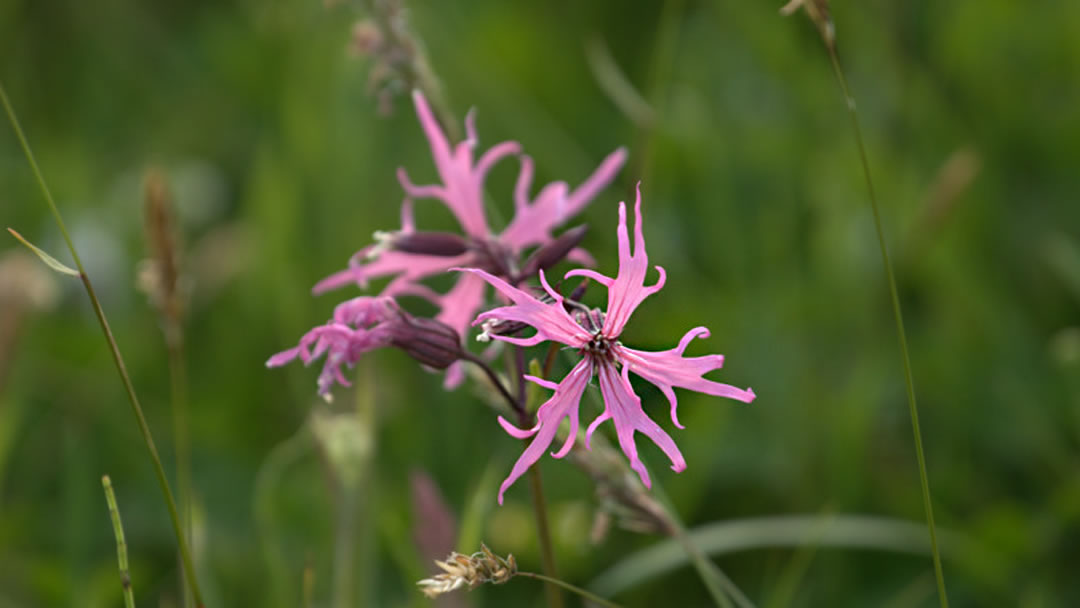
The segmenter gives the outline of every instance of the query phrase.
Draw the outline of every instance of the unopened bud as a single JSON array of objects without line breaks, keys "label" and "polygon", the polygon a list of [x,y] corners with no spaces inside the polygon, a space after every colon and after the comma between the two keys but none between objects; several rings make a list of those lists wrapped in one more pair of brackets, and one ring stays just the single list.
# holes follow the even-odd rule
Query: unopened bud
[{"label": "unopened bud", "polygon": [[456,256],[466,252],[468,248],[468,242],[459,235],[447,232],[438,232],[431,231],[427,232],[400,233],[393,235],[389,243],[393,250],[409,253],[448,257]]},{"label": "unopened bud", "polygon": [[423,364],[436,369],[444,369],[461,358],[463,354],[460,337],[454,329],[442,322],[433,319],[413,317],[402,310],[398,319],[388,324],[391,345],[401,349],[413,358]]},{"label": "unopened bud", "polygon": [[546,270],[562,261],[583,239],[587,230],[587,225],[582,225],[567,231],[551,242],[535,251],[526,261],[520,274],[520,278],[529,278],[534,276],[541,270]]},{"label": "unopened bud", "polygon": [[482,269],[496,276],[508,278],[512,276],[516,267],[514,255],[506,246],[494,240],[488,241],[472,241],[471,248],[476,257],[469,263],[470,267]]}]

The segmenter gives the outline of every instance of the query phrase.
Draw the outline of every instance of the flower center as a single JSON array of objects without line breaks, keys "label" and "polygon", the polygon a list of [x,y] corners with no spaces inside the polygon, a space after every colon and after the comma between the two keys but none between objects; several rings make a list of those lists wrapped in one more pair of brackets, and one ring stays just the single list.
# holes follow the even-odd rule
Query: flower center
[{"label": "flower center", "polygon": [[579,354],[593,358],[596,362],[606,362],[610,363],[615,361],[613,348],[617,342],[608,338],[599,332],[592,334],[592,338],[579,349]]}]

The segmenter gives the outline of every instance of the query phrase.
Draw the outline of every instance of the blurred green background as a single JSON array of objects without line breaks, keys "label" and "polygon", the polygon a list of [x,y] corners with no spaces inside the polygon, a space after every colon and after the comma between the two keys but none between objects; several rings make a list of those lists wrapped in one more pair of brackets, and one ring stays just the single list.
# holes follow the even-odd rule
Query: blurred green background
[{"label": "blurred green background", "polygon": [[[198,569],[209,606],[297,606],[307,581],[316,605],[327,605],[351,583],[353,605],[428,606],[412,584],[431,570],[419,537],[438,537],[413,503],[413,477],[426,474],[440,489],[470,552],[482,538],[499,553],[514,552],[524,569],[540,570],[526,483],[517,483],[500,509],[494,491],[520,451],[469,386],[450,394],[399,351],[379,351],[360,367],[360,401],[378,412],[377,426],[330,424],[340,443],[370,447],[354,493],[343,492],[330,453],[313,439],[313,412],[348,412],[355,400],[344,390],[332,409],[314,397],[316,368],[262,366],[357,289],[311,298],[309,288],[382,230],[398,227],[399,165],[422,183],[436,175],[406,94],[382,100],[368,86],[373,59],[349,50],[352,27],[366,13],[345,1],[1,1],[0,75],[93,277],[170,472],[174,463],[168,361],[157,314],[136,287],[137,265],[147,254],[142,224],[142,182],[150,166],[164,171],[180,216],[191,301],[186,329]],[[483,146],[515,138],[536,161],[537,185],[561,178],[576,185],[616,146],[629,146],[632,158],[617,181],[580,216],[602,271],[615,272],[615,204],[642,178],[650,257],[670,273],[667,287],[638,311],[623,338],[635,347],[668,349],[689,328],[704,323],[714,334],[690,351],[728,355],[720,380],[757,390],[753,406],[681,392],[682,431],[671,428],[660,392],[642,387],[646,408],[680,443],[690,468],[675,476],[655,447],[639,437],[642,453],[689,527],[775,514],[874,514],[920,523],[924,516],[897,343],[862,174],[844,107],[817,33],[803,14],[781,19],[776,2],[566,2],[527,4],[486,0],[468,3],[410,2],[408,16],[458,117],[475,106]],[[1080,301],[1080,3],[985,0],[903,3],[835,2],[839,47],[859,109],[904,306],[938,525],[968,539],[946,552],[945,573],[954,605],[1069,606],[1080,599]],[[167,514],[112,362],[79,283],[14,261],[20,246],[11,238],[2,245],[0,344],[0,606],[119,606],[114,542],[98,479],[111,474],[127,529],[136,597],[142,606],[179,605],[175,547]],[[930,558],[887,551],[770,547],[717,556],[717,562],[759,605],[935,606]],[[542,460],[562,577],[582,584],[657,538],[613,528],[598,545],[588,540],[596,505],[588,480],[568,462]],[[8,124],[0,128],[0,220],[66,261],[68,257]],[[625,605],[707,605],[709,596],[686,566],[617,595]],[[543,605],[541,587],[524,579],[457,598],[477,606]],[[508,218],[517,162],[503,162],[488,180],[492,206]],[[422,227],[452,225],[436,202],[421,202],[417,214]],[[620,73],[643,97],[630,105],[606,83]]]}]

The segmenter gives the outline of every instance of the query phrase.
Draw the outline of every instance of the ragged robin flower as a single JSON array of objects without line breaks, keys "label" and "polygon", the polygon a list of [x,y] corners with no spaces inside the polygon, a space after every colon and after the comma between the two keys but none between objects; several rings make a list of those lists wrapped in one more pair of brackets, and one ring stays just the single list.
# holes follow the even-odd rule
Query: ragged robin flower
[{"label": "ragged robin flower", "polygon": [[[531,346],[550,340],[576,349],[581,359],[559,383],[527,375],[528,380],[554,391],[554,395],[539,407],[536,426],[522,430],[500,417],[499,422],[510,435],[522,439],[535,436],[500,487],[498,499],[501,505],[505,492],[551,445],[563,419],[569,419],[569,432],[564,444],[553,456],[558,459],[567,455],[574,446],[579,426],[579,404],[585,390],[595,373],[606,408],[586,429],[586,448],[595,429],[609,418],[614,423],[619,444],[645,486],[652,487],[647,471],[638,454],[633,435],[639,431],[656,443],[669,458],[674,472],[685,470],[686,462],[672,438],[643,411],[641,402],[631,386],[629,376],[631,372],[657,386],[669,400],[672,423],[683,429],[676,415],[677,401],[674,386],[749,403],[756,397],[751,388],[745,390],[703,378],[704,374],[722,367],[723,355],[683,356],[692,339],[709,337],[706,327],[696,327],[685,334],[675,348],[659,352],[641,351],[624,346],[619,339],[632,313],[643,300],[662,288],[667,273],[657,265],[659,277],[655,285],[645,286],[648,262],[643,235],[640,189],[635,204],[634,249],[631,253],[624,203],[620,203],[618,233],[619,273],[613,278],[585,269],[572,270],[564,276],[584,276],[605,286],[609,292],[606,313],[568,300],[552,288],[541,270],[540,280],[550,300],[543,300],[481,269],[459,269],[489,282],[511,304],[481,313],[473,323],[486,327],[480,339],[492,338],[520,346]],[[524,323],[537,331],[530,338],[491,333],[493,328],[506,323]]]},{"label": "ragged robin flower", "polygon": [[332,318],[325,324],[311,329],[300,340],[298,346],[275,354],[266,363],[267,367],[280,367],[298,358],[306,365],[325,355],[323,368],[318,379],[318,392],[326,401],[331,401],[331,388],[335,382],[344,386],[350,385],[341,369],[343,365],[351,368],[363,354],[376,349],[390,346],[399,348],[424,365],[437,369],[444,369],[459,360],[463,353],[458,333],[447,325],[434,319],[418,318],[401,309],[393,298],[385,296],[374,297],[361,296],[337,305]]},{"label": "ragged robin flower", "polygon": [[[317,294],[351,284],[365,288],[370,280],[386,277],[391,279],[380,295],[396,297],[409,294],[427,299],[440,308],[436,318],[464,336],[471,321],[483,305],[485,285],[477,276],[463,275],[447,293],[436,292],[420,281],[458,267],[481,268],[514,284],[535,274],[537,267],[549,266],[567,256],[573,261],[588,262],[591,258],[566,238],[576,236],[579,241],[582,232],[555,238],[551,232],[582,210],[614,177],[626,159],[625,150],[618,149],[607,157],[590,177],[572,191],[565,182],[550,183],[530,201],[534,165],[526,155],[521,158],[521,169],[514,189],[515,217],[500,234],[491,230],[484,212],[484,179],[497,161],[520,152],[520,144],[508,141],[496,144],[473,161],[478,140],[473,113],[466,116],[466,140],[453,146],[446,137],[421,92],[413,93],[418,118],[427,137],[441,184],[415,186],[402,168],[397,173],[407,197],[402,206],[402,225],[399,231],[376,233],[376,243],[360,250],[350,259],[348,267],[320,281],[312,290]],[[417,231],[413,217],[412,201],[415,197],[441,199],[458,221],[464,234]],[[447,387],[453,387],[463,378],[459,363],[448,370]],[[531,259],[522,264],[518,260],[527,249],[538,248]]]}]

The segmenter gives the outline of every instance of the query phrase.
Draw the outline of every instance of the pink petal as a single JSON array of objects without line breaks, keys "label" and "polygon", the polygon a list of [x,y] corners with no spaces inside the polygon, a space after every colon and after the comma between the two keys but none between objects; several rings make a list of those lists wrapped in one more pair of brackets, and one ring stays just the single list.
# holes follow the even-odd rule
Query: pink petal
[{"label": "pink petal", "polygon": [[491,237],[484,213],[483,204],[483,182],[487,173],[497,161],[520,151],[520,145],[515,142],[501,142],[482,154],[477,164],[473,165],[473,148],[478,144],[474,115],[471,111],[466,120],[466,141],[459,143],[452,149],[427,103],[419,92],[413,92],[418,117],[429,141],[435,166],[442,181],[442,185],[418,186],[413,184],[403,170],[399,170],[399,181],[410,196],[418,198],[436,198],[442,200],[456,217],[466,234],[482,239]]},{"label": "pink petal", "polygon": [[475,168],[473,178],[479,182],[482,182],[492,167],[500,160],[508,156],[519,153],[521,149],[520,143],[509,141],[497,144],[492,147],[483,154],[478,161]]},{"label": "pink petal", "polygon": [[275,354],[267,360],[266,365],[268,368],[279,367],[284,365],[296,358],[300,353],[300,347],[298,346]]},{"label": "pink petal", "polygon": [[573,217],[582,211],[600,192],[611,183],[627,159],[627,152],[625,148],[619,148],[606,157],[590,177],[571,193],[567,198],[564,212],[566,217]]},{"label": "pink petal", "polygon": [[[341,365],[352,366],[365,353],[389,344],[390,335],[384,326],[376,326],[370,329],[360,328],[355,329],[341,322],[332,321],[327,324],[315,327],[302,336],[297,347],[274,355],[266,364],[272,367],[284,364],[298,356],[307,365],[320,356],[325,355],[325,360],[317,381],[318,393],[327,397],[334,382],[349,387],[349,382],[341,371]],[[312,353],[307,350],[312,344],[316,345]]]},{"label": "pink petal", "polygon": [[691,340],[697,337],[708,337],[709,333],[705,327],[698,327],[686,333],[676,348],[659,352],[640,351],[623,346],[618,347],[616,356],[623,364],[625,368],[657,386],[670,401],[672,421],[681,428],[676,415],[677,399],[672,387],[679,387],[711,395],[729,398],[749,403],[754,400],[755,395],[751,389],[742,390],[736,387],[703,378],[704,374],[722,367],[724,360],[723,355],[710,355],[695,357],[684,357],[683,353]]},{"label": "pink petal", "polygon": [[509,422],[501,416],[498,416],[497,420],[506,432],[515,438],[520,439],[526,439],[536,434],[540,428],[540,424],[539,422],[530,429],[520,429]]},{"label": "pink petal", "polygon": [[568,272],[564,276],[564,278],[568,278],[576,276],[580,276],[588,278],[610,288],[615,280],[596,271],[588,269],[575,269]]},{"label": "pink petal", "polygon": [[482,279],[476,276],[468,274],[462,274],[452,289],[438,300],[441,310],[435,318],[448,325],[464,338],[472,321],[483,304],[486,285]]},{"label": "pink petal", "polygon": [[436,185],[431,185],[419,186],[413,183],[408,176],[407,171],[403,168],[398,168],[397,175],[399,182],[403,189],[409,197],[418,198],[434,198],[446,201],[448,196],[446,187]]},{"label": "pink petal", "polygon": [[503,280],[479,269],[457,268],[456,270],[475,274],[489,283],[502,295],[512,302],[512,305],[500,307],[481,313],[473,323],[474,325],[490,319],[509,321],[517,321],[528,324],[537,330],[537,334],[529,338],[516,338],[505,336],[490,336],[496,339],[524,346],[534,345],[545,340],[552,340],[575,347],[582,347],[590,338],[588,332],[577,323],[563,307],[563,297],[549,288],[541,271],[541,279],[549,293],[555,301],[551,303],[544,303],[531,294],[508,284]]},{"label": "pink petal", "polygon": [[580,213],[597,194],[612,181],[626,159],[626,151],[620,148],[607,157],[590,177],[572,192],[564,182],[556,182],[545,186],[531,203],[527,201],[533,174],[532,160],[527,157],[523,158],[518,180],[515,187],[515,217],[498,238],[516,252],[535,245],[541,245],[551,240],[551,232],[570,218]]},{"label": "pink petal", "polygon": [[578,247],[571,250],[567,256],[567,260],[580,265],[590,267],[596,266],[596,260],[587,250]]},{"label": "pink petal", "polygon": [[600,386],[607,412],[613,420],[620,446],[630,461],[631,466],[638,474],[646,488],[652,486],[646,467],[639,457],[634,440],[634,432],[641,432],[652,440],[671,459],[673,471],[680,472],[686,468],[686,463],[679,449],[669,435],[643,412],[640,400],[633,391],[624,367],[623,373],[619,374],[613,365],[605,364],[598,371]]},{"label": "pink petal", "polygon": [[365,262],[357,262],[354,266],[334,274],[317,283],[313,290],[316,295],[349,284],[355,284],[361,287],[366,287],[369,281],[384,277],[391,276],[401,280],[396,282],[394,287],[383,290],[383,295],[395,295],[406,290],[409,283],[414,283],[427,277],[446,272],[451,268],[469,262],[473,254],[467,252],[461,255],[452,257],[417,254],[391,250],[381,252],[375,259]]},{"label": "pink petal", "polygon": [[587,428],[586,435],[585,445],[587,449],[591,449],[590,442],[591,442],[591,438],[596,429],[604,422],[611,419],[611,415],[608,410],[606,410],[598,416]]},{"label": "pink petal", "polygon": [[449,143],[433,113],[419,89],[414,89],[413,98],[418,118],[428,140],[436,167],[440,167],[440,173],[442,167],[449,167],[452,163],[451,151]]},{"label": "pink petal", "polygon": [[547,380],[530,375],[525,374],[523,378],[550,390],[555,390],[558,384]]},{"label": "pink petal", "polygon": [[[582,359],[557,386],[554,394],[540,408],[537,413],[538,427],[535,437],[516,462],[511,472],[501,485],[498,495],[498,503],[502,504],[505,491],[534,464],[535,464],[548,448],[558,432],[559,425],[563,418],[569,417],[572,432],[568,441],[571,445],[577,429],[579,404],[584,391],[592,375],[592,365],[588,359]],[[564,445],[560,453],[568,452],[569,448]],[[523,432],[519,429],[515,429],[514,437]],[[508,423],[503,422],[503,427],[509,432]]]},{"label": "pink petal", "polygon": [[637,190],[635,206],[635,241],[632,255],[627,231],[625,203],[620,203],[619,212],[619,225],[617,231],[619,258],[619,272],[609,288],[608,306],[603,331],[604,335],[613,339],[619,336],[633,312],[644,299],[661,289],[666,279],[666,273],[660,266],[655,267],[661,276],[654,286],[645,287],[644,283],[648,267],[648,261],[643,234],[640,187],[639,183]]},{"label": "pink petal", "polygon": [[465,381],[465,376],[464,365],[462,361],[456,361],[447,367],[444,375],[443,388],[448,391],[458,388]]}]

